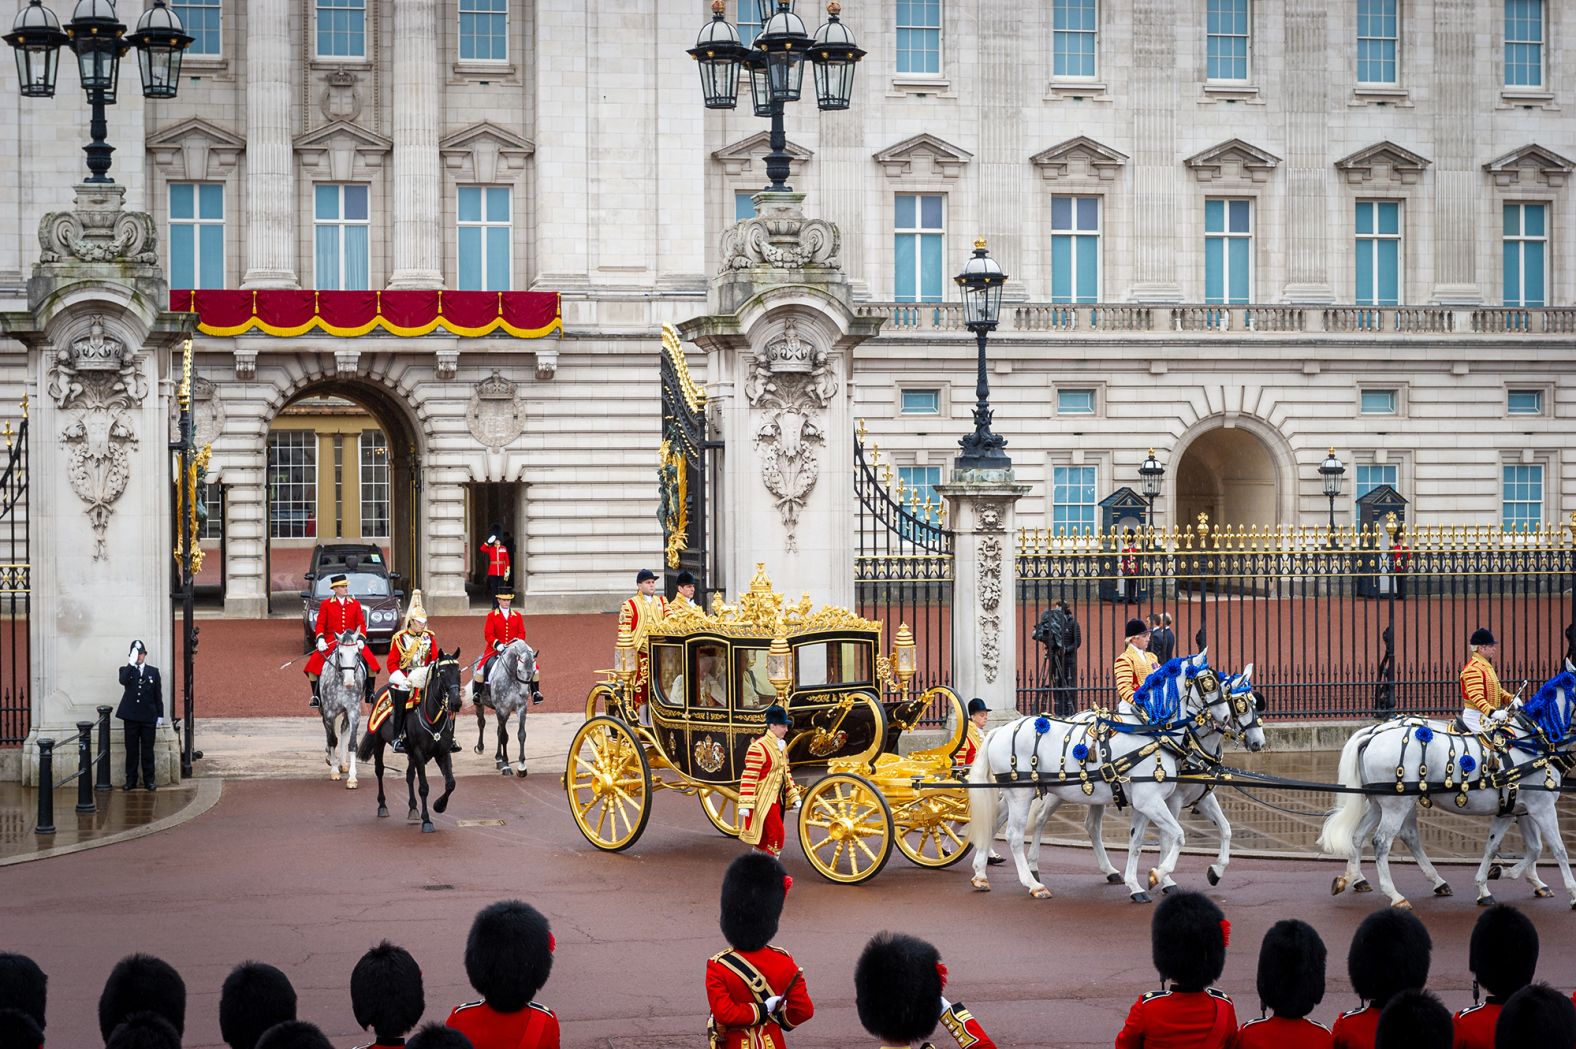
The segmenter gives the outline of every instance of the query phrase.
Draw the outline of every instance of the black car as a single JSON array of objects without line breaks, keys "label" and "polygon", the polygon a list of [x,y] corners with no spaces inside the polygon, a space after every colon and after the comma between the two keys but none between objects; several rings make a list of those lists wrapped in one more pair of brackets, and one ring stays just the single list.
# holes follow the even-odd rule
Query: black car
[{"label": "black car", "polygon": [[389,572],[379,549],[374,546],[359,544],[321,544],[314,549],[307,578],[309,589],[299,592],[303,602],[303,651],[310,651],[315,645],[317,612],[323,600],[332,596],[331,578],[341,573],[347,577],[349,595],[360,601],[367,623],[368,638],[375,652],[386,653],[399,624],[404,593],[398,586],[399,574]]}]

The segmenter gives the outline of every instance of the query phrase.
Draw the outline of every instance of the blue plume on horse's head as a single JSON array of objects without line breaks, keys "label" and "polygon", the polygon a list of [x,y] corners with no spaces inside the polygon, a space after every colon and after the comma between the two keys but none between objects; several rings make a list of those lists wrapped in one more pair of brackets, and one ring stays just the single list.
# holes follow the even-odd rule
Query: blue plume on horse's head
[{"label": "blue plume on horse's head", "polygon": [[1566,671],[1556,675],[1543,685],[1531,699],[1524,704],[1523,712],[1543,733],[1550,740],[1562,740],[1571,729],[1573,692],[1576,692],[1576,675]]}]

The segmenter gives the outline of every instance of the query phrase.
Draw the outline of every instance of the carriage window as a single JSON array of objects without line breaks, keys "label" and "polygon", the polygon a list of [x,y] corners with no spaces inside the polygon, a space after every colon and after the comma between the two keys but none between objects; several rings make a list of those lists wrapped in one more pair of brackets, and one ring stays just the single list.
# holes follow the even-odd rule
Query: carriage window
[{"label": "carriage window", "polygon": [[727,707],[727,657],[724,645],[709,642],[695,645],[693,649],[692,673],[694,685],[687,688],[681,684],[675,684],[674,701],[682,701],[686,693],[693,706],[720,708]]},{"label": "carriage window", "polygon": [[735,654],[736,676],[736,694],[739,709],[762,709],[776,701],[776,692],[769,679],[766,649],[738,649]]},{"label": "carriage window", "polygon": [[801,688],[827,685],[827,643],[802,645],[795,650],[795,677],[796,685]]},{"label": "carriage window", "polygon": [[682,693],[683,667],[683,651],[681,647],[670,645],[654,646],[652,657],[654,679],[657,686],[656,693],[659,700],[670,705],[682,705],[684,701]]},{"label": "carriage window", "polygon": [[799,687],[834,685],[865,684],[871,681],[871,646],[865,641],[835,641],[824,643],[804,645],[796,649],[796,682]]}]

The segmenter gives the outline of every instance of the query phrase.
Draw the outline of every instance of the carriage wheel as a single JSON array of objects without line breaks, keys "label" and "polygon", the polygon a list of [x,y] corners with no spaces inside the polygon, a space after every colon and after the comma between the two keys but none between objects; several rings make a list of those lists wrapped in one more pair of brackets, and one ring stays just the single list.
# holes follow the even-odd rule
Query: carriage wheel
[{"label": "carriage wheel", "polygon": [[599,683],[590,690],[586,701],[585,716],[588,721],[600,715],[606,715],[616,708],[617,694],[613,687],[606,683]]},{"label": "carriage wheel", "polygon": [[737,799],[730,794],[719,791],[710,790],[703,787],[698,790],[704,813],[715,828],[725,836],[737,838],[739,830],[737,813]]},{"label": "carriage wheel", "polygon": [[799,823],[799,838],[804,853],[819,874],[831,881],[846,884],[862,882],[880,872],[890,856],[893,838],[893,822],[890,808],[881,793],[865,778],[847,774],[832,774],[816,782],[806,794]]},{"label": "carriage wheel", "polygon": [[575,734],[568,755],[565,784],[572,813],[582,834],[595,846],[606,851],[620,851],[632,845],[645,830],[651,811],[652,777],[644,749],[629,727],[616,718],[600,716],[588,720]]},{"label": "carriage wheel", "polygon": [[924,867],[938,869],[949,867],[964,858],[970,846],[968,838],[969,811],[965,790],[926,790],[912,801],[899,806],[893,816],[896,827],[896,846],[911,862]]}]

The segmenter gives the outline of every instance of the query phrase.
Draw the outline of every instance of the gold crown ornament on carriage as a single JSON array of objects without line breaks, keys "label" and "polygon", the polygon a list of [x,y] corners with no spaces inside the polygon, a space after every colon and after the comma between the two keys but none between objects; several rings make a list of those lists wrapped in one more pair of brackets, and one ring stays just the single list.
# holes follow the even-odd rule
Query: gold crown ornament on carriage
[{"label": "gold crown ornament on carriage", "polygon": [[[943,685],[910,692],[917,666],[915,639],[905,623],[899,625],[889,652],[882,652],[884,625],[836,605],[814,606],[807,594],[792,602],[776,591],[760,563],[747,590],[731,603],[714,594],[709,609],[680,602],[636,631],[623,622],[615,649],[615,665],[587,696],[586,721],[572,741],[564,782],[575,821],[590,843],[609,852],[631,847],[645,829],[655,789],[698,796],[709,821],[726,836],[739,836],[738,808],[748,749],[765,734],[769,709],[785,711],[790,725],[782,744],[789,770],[813,765],[826,771],[806,792],[799,829],[801,843],[816,870],[834,882],[859,882],[880,870],[894,845],[921,866],[950,866],[966,847],[967,802],[963,791],[918,790],[916,782],[950,780],[953,758],[965,744],[967,720],[957,696]],[[899,758],[897,739],[924,719],[933,721],[944,741],[938,746]]]}]

